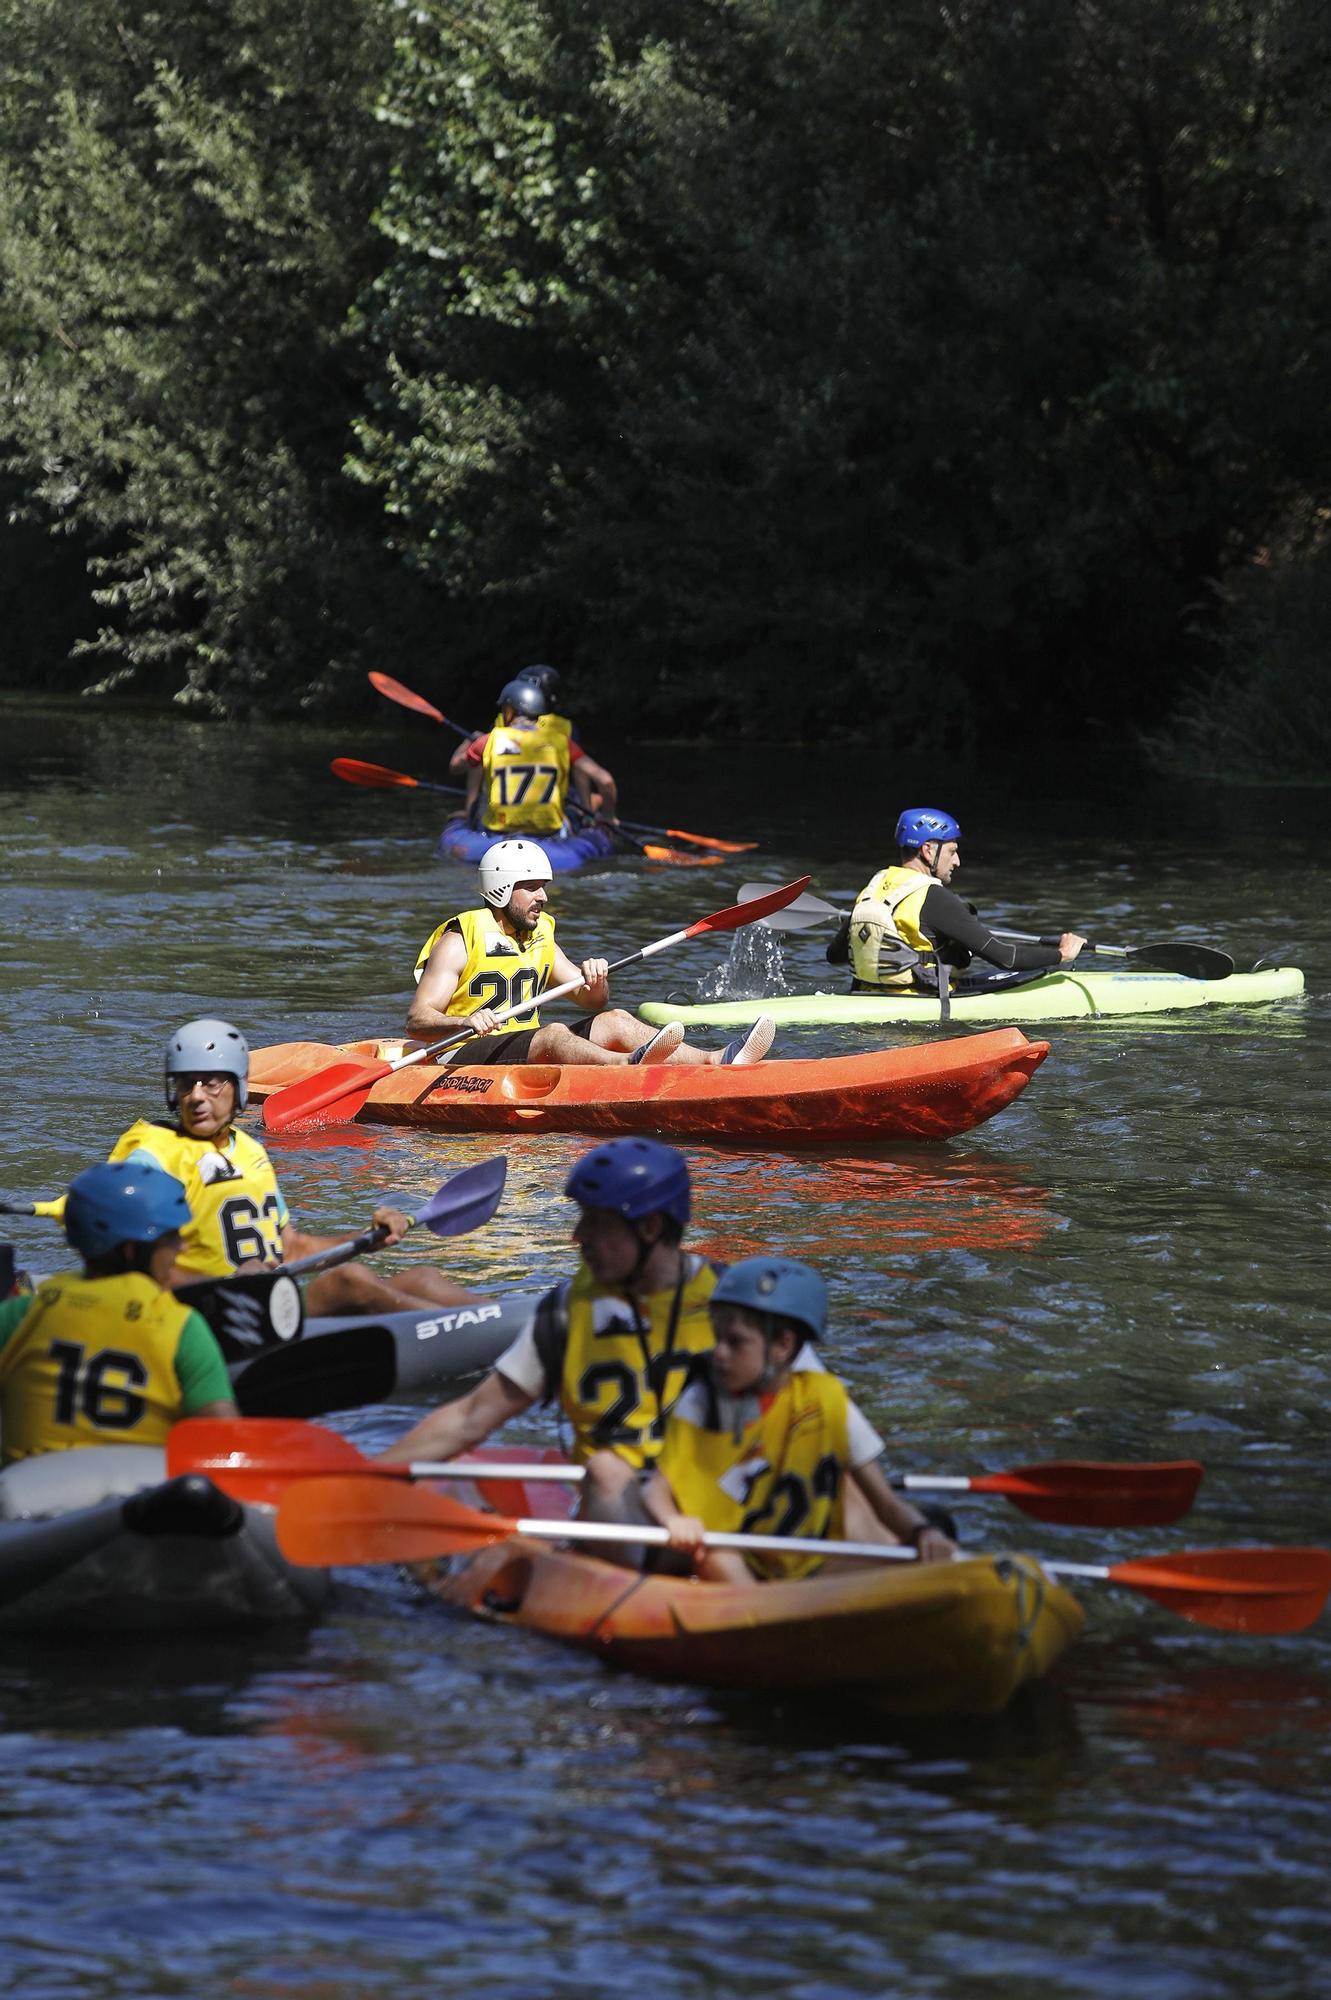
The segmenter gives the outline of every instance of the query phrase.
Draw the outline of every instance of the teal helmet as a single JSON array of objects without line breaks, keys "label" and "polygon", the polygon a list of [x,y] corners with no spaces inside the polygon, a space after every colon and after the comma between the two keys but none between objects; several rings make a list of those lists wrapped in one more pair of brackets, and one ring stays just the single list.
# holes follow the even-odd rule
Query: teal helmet
[{"label": "teal helmet", "polygon": [[804,1329],[806,1337],[818,1340],[825,1330],[828,1302],[827,1286],[820,1274],[807,1264],[782,1257],[753,1256],[733,1264],[724,1271],[712,1292],[710,1305],[729,1304],[792,1322]]}]

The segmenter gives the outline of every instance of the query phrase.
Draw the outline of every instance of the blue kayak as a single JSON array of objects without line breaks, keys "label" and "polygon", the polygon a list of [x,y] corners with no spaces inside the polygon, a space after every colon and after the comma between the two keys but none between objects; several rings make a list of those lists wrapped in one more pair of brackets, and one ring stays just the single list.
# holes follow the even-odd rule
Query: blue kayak
[{"label": "blue kayak", "polygon": [[[601,826],[588,826],[556,835],[543,835],[526,832],[512,836],[535,844],[546,854],[555,873],[576,870],[595,860],[623,851],[623,846],[608,829]],[[437,857],[477,862],[490,846],[507,836],[501,833],[474,828],[463,819],[448,821],[440,835],[436,851]]]}]

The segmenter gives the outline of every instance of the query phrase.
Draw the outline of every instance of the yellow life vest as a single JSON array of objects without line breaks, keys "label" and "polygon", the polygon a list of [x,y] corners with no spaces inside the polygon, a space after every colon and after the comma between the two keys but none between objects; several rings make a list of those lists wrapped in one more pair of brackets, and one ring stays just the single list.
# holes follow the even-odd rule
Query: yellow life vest
[{"label": "yellow life vest", "polygon": [[413,972],[418,983],[434,949],[447,932],[456,931],[464,942],[468,957],[444,1013],[463,1019],[481,1007],[504,1008],[530,997],[533,1004],[506,1023],[506,1029],[533,1028],[540,1025],[535,1000],[551,983],[555,966],[554,920],[543,910],[533,930],[522,940],[505,928],[498,913],[488,906],[463,912],[436,927],[421,950]]},{"label": "yellow life vest", "polygon": [[489,732],[482,758],[483,788],[482,822],[487,831],[557,833],[563,825],[565,797],[569,781],[571,724],[564,718],[549,712],[532,721],[521,718],[510,724],[499,724]]},{"label": "yellow life vest", "polygon": [[206,1278],[226,1277],[241,1263],[255,1258],[272,1265],[282,1261],[281,1236],[289,1215],[266,1150],[247,1133],[233,1128],[223,1146],[210,1139],[196,1139],[149,1120],[141,1120],[119,1138],[109,1157],[114,1162],[138,1152],[147,1154],[183,1182],[192,1217],[177,1264],[183,1269]]},{"label": "yellow life vest", "polygon": [[110,1443],[163,1445],[182,1404],[174,1360],[191,1310],[143,1273],[91,1279],[70,1272],[40,1283],[29,1311],[0,1354],[0,1434],[5,1462],[51,1451]]},{"label": "yellow life vest", "polygon": [[658,1455],[668,1413],[686,1384],[697,1356],[711,1350],[715,1339],[707,1304],[719,1275],[709,1261],[685,1252],[680,1284],[636,1302],[624,1293],[599,1287],[584,1263],[571,1282],[568,1297],[568,1334],[559,1389],[560,1403],[575,1432],[572,1457],[581,1464],[597,1449],[609,1447],[634,1467],[644,1467]]},{"label": "yellow life vest", "polygon": [[849,941],[854,978],[863,984],[889,988],[911,987],[911,968],[893,964],[893,957],[904,945],[928,961],[934,957],[934,944],[919,927],[920,908],[935,878],[903,866],[891,866],[877,873],[860,893],[851,913]]},{"label": "yellow life vest", "polygon": [[[795,1371],[763,1408],[751,1397],[738,1408],[755,1414],[737,1424],[727,1421],[727,1411],[737,1407],[700,1379],[668,1423],[658,1467],[670,1485],[679,1508],[715,1531],[835,1539],[844,1536],[844,1481],[849,1464],[848,1399],[844,1385],[830,1373]],[[744,1558],[758,1576],[799,1577],[817,1569],[824,1558],[814,1555],[770,1555],[758,1552]]]}]

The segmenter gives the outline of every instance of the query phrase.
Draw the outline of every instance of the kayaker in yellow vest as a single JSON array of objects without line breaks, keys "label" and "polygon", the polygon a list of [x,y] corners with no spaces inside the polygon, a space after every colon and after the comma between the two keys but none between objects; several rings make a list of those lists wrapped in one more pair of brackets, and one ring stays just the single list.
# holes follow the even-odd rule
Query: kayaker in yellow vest
[{"label": "kayaker in yellow vest", "polygon": [[192,1217],[181,1182],[148,1161],[89,1168],[72,1182],[64,1206],[65,1237],[84,1260],[83,1272],[60,1274],[38,1284],[34,1294],[0,1302],[0,1456],[5,1464],[33,1455],[83,1446],[114,1444],[162,1445],[176,1419],[183,1416],[238,1417],[221,1348],[203,1318],[176,1299],[167,1284]]},{"label": "kayaker in yellow vest", "polygon": [[722,1273],[709,1302],[716,1342],[669,1413],[659,1457],[641,1495],[647,1514],[671,1533],[671,1547],[691,1553],[699,1574],[709,1580],[731,1582],[804,1576],[837,1563],[814,1555],[774,1555],[702,1548],[706,1530],[833,1540],[847,1538],[847,1499],[858,1495],[851,1539],[911,1543],[924,1561],[947,1560],[955,1551],[950,1537],[892,1490],[878,1463],[884,1444],[834,1375],[795,1364],[808,1343],[823,1337],[827,1308],[827,1286],[809,1265],[778,1257],[746,1257]]},{"label": "kayaker in yellow vest", "polygon": [[[245,1039],[231,1024],[206,1017],[186,1024],[168,1039],[164,1068],[165,1096],[175,1122],[141,1119],[120,1136],[111,1152],[111,1161],[148,1161],[163,1167],[183,1184],[191,1213],[168,1282],[178,1288],[257,1266],[271,1267],[350,1240],[353,1235],[317,1236],[298,1230],[292,1223],[271,1162],[262,1144],[232,1122],[246,1105],[249,1053]],[[310,1314],[366,1313],[465,1303],[477,1298],[432,1266],[415,1265],[386,1279],[357,1261],[312,1276],[304,1293]],[[385,1248],[399,1241],[409,1226],[407,1215],[391,1205],[379,1205],[370,1220],[386,1228]]]},{"label": "kayaker in yellow vest", "polygon": [[1072,962],[1087,940],[1069,931],[1050,943],[1022,943],[996,936],[948,886],[961,864],[958,846],[962,832],[955,818],[938,808],[906,808],[896,824],[898,863],[876,873],[861,892],[827,954],[832,963],[844,963],[847,949],[854,973],[854,990],[901,989],[920,984],[935,986],[939,964],[964,970],[977,957],[1004,972],[1032,972]]},{"label": "kayaker in yellow vest", "polygon": [[[770,1017],[760,1017],[748,1032],[718,1051],[703,1051],[685,1044],[683,1024],[671,1022],[654,1032],[626,1011],[609,1007],[608,964],[603,958],[589,958],[578,967],[558,946],[545,900],[553,871],[548,856],[533,842],[505,839],[486,850],[478,869],[484,907],[464,911],[436,926],[422,947],[414,967],[418,985],[405,1022],[410,1036],[437,1042],[450,1026],[466,1022],[474,1034],[451,1059],[456,1068],[537,1062],[579,1066],[669,1061],[678,1064],[748,1065],[763,1059],[776,1032]],[[574,1028],[559,1022],[541,1023],[536,1003],[546,988],[582,978],[582,988],[568,997],[590,1017]],[[496,1011],[530,999],[531,1005],[505,1023],[495,1022]]]},{"label": "kayaker in yellow vest", "polygon": [[641,1472],[658,1454],[668,1414],[714,1335],[708,1309],[718,1269],[682,1245],[690,1214],[690,1178],[683,1154],[656,1140],[623,1137],[596,1148],[577,1162],[564,1191],[580,1207],[573,1237],[583,1255],[577,1273],[542,1297],[534,1316],[475,1391],[427,1416],[383,1455],[389,1462],[451,1458],[474,1448],[498,1428],[540,1400],[556,1402],[572,1433],[571,1456],[586,1468],[579,1513],[593,1519],[646,1518],[624,1510]]},{"label": "kayaker in yellow vest", "polygon": [[[617,816],[617,785],[613,775],[579,744],[571,722],[555,712],[559,693],[560,676],[554,667],[542,664],[525,668],[502,690],[494,730],[502,730],[519,711],[536,719],[547,712],[566,728],[570,779],[585,810],[613,823]],[[489,735],[482,732],[459,745],[450,759],[449,772],[467,785],[467,815],[475,821],[475,807],[480,797]]]}]

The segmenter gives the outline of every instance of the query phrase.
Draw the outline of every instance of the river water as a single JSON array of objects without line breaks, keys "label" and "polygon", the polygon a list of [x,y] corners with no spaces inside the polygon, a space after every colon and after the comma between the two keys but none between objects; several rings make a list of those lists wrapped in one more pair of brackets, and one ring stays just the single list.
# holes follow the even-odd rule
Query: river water
[{"label": "river water", "polygon": [[[1331,1616],[1302,1636],[1239,1639],[1185,1623],[1127,1591],[1086,1586],[1087,1633],[1048,1682],[995,1721],[912,1728],[810,1704],[727,1698],[618,1677],[530,1636],[461,1623],[387,1573],[356,1572],[313,1631],[253,1639],[0,1647],[5,1813],[0,1959],[24,2000],[178,1996],[609,1996],[636,1982],[655,1995],[1129,1996],[1150,2000],[1321,1994],[1331,1951]],[[821,1262],[833,1285],[832,1359],[908,1471],[966,1471],[1057,1457],[1201,1457],[1208,1474],[1190,1520],[1149,1534],[1042,1527],[992,1502],[965,1510],[967,1537],[1082,1561],[1241,1542],[1329,1542],[1326,1138],[1331,1121],[1331,795],[1141,785],[1110,762],[1008,790],[951,770],[884,773],[885,759],[660,748],[614,754],[628,812],[762,840],[762,852],[707,870],[611,869],[559,882],[552,902],[567,948],[616,956],[734,898],[739,882],[804,872],[834,901],[887,859],[884,837],[908,791],[953,806],[968,830],[962,886],[993,919],[1122,939],[1184,934],[1306,970],[1309,998],[1280,1008],[1051,1028],[1052,1055],[1014,1108],[960,1142],[833,1156],[695,1150],[699,1240],[730,1255],[768,1243]],[[157,1097],[166,1030],[201,1011],[233,1018],[255,1043],[395,1030],[419,941],[472,891],[466,871],[431,859],[442,799],[346,789],[326,774],[338,751],[441,777],[447,740],[426,726],[248,733],[30,704],[0,707],[0,823],[8,864],[3,1191],[13,1200],[54,1193]],[[293,1212],[313,1228],[359,1225],[377,1193],[416,1198],[495,1142],[358,1128],[274,1149]],[[457,1275],[498,1289],[571,1268],[561,1183],[581,1141],[526,1135],[512,1145],[505,1207],[485,1232],[446,1248]],[[623,1000],[690,992],[725,956],[707,940],[624,975]],[[828,982],[820,932],[784,943],[779,971],[791,987]],[[46,1223],[14,1223],[21,1262],[49,1269],[60,1254]],[[409,1416],[397,1407],[340,1420],[362,1445],[384,1442]],[[829,1029],[784,1036],[777,1053],[871,1045],[867,1034]]]}]

